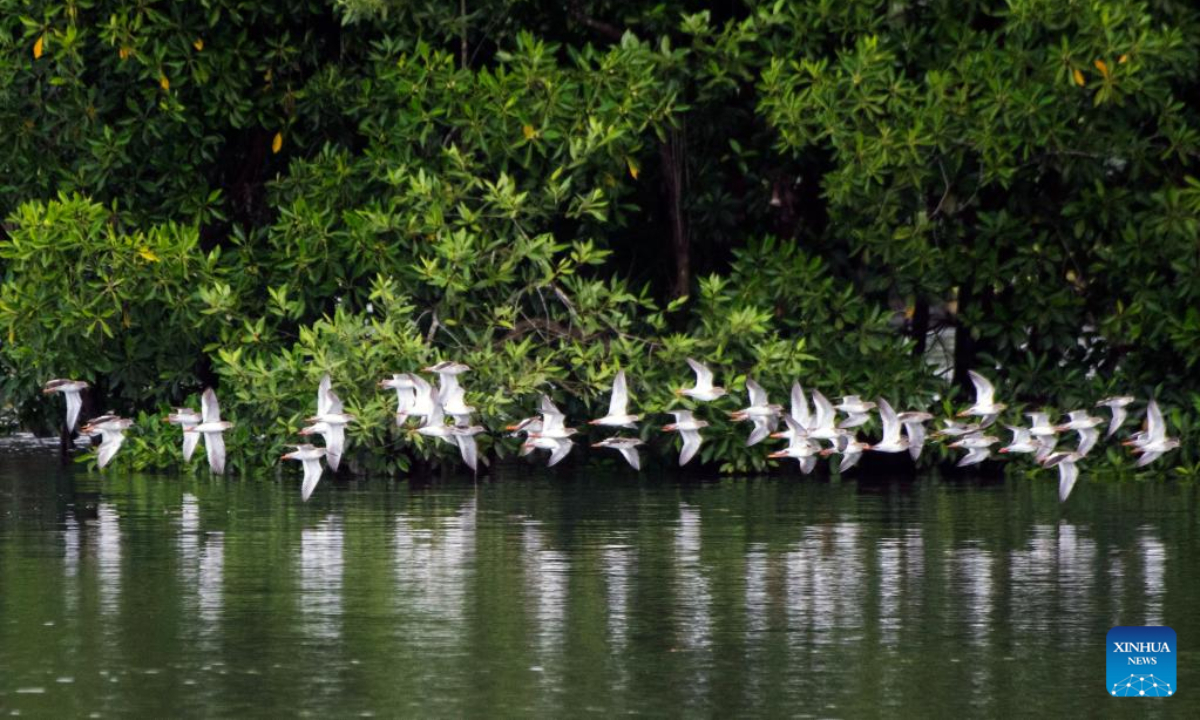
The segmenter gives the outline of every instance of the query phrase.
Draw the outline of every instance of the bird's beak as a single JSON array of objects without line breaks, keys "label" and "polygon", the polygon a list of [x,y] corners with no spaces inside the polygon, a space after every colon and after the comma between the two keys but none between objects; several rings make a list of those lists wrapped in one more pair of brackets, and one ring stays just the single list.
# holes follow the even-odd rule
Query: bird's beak
[{"label": "bird's beak", "polygon": [[997,451],[1002,454],[1006,454],[1010,452],[1008,448],[1001,448]]},{"label": "bird's beak", "polygon": [[285,460],[289,459],[293,459],[294,455],[294,453],[286,453],[280,458]]},{"label": "bird's beak", "polygon": [[771,433],[769,437],[777,439],[782,439],[786,437],[786,434],[782,432],[774,432],[776,433]]},{"label": "bird's beak", "polygon": [[662,426],[662,430],[665,431],[675,431],[677,426],[675,425],[677,424],[670,424]]},{"label": "bird's beak", "polygon": [[958,413],[955,416],[960,418],[969,417],[970,415],[969,411],[962,411]]},{"label": "bird's beak", "polygon": [[590,425],[596,425],[600,424],[600,420],[591,420],[587,422]]},{"label": "bird's beak", "polygon": [[768,454],[768,458],[773,458],[780,459],[786,457],[786,451],[777,451]]}]

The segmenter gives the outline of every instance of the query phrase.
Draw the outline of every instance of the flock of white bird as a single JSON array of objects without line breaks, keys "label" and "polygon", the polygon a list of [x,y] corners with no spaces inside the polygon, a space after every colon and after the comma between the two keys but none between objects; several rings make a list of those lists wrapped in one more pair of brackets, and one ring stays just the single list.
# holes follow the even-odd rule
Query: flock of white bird
[{"label": "flock of white bird", "polygon": [[[840,455],[839,473],[855,467],[865,451],[909,454],[916,461],[927,439],[925,426],[934,416],[926,411],[896,412],[886,400],[868,401],[848,395],[837,406],[815,389],[811,394],[812,405],[798,381],[791,388],[790,409],[769,402],[767,392],[753,380],[746,380],[749,405],[728,415],[734,420],[751,423],[748,447],[770,438],[787,439],[788,447],[769,454],[772,459],[796,458],[803,473],[812,473],[819,457]],[[423,370],[438,376],[437,387],[417,373],[396,374],[378,384],[397,393],[396,425],[406,426],[410,417],[422,420],[410,431],[457,445],[465,465],[477,472],[479,457],[475,438],[487,429],[471,423],[475,408],[468,406],[459,376],[471,369],[465,364],[446,360]],[[1079,409],[1068,413],[1066,422],[1056,423],[1049,412],[1029,412],[1029,427],[1007,426],[1013,440],[997,450],[1002,454],[1031,454],[1040,465],[1060,469],[1059,498],[1066,501],[1078,476],[1078,463],[1096,447],[1104,419]],[[298,444],[282,458],[303,463],[302,499],[308,500],[323,474],[322,458],[336,472],[345,448],[345,428],[356,419],[345,411],[326,374],[318,385],[316,412],[300,435],[321,435],[325,445]],[[970,421],[948,420],[930,436],[949,439],[949,447],[967,451],[956,464],[961,467],[988,461],[1001,438],[987,433],[1007,406],[995,401],[995,388],[986,377],[969,371],[975,390],[975,403],[957,415]],[[180,426],[183,432],[183,458],[189,461],[201,436],[204,440],[211,472],[223,474],[226,454],[222,433],[234,425],[221,419],[216,393],[210,388],[203,393],[201,412],[179,407],[164,420]],[[524,435],[521,456],[541,449],[549,452],[548,466],[555,466],[571,452],[578,429],[567,427],[565,414],[543,393],[538,414],[505,427],[513,436]],[[1143,467],[1179,445],[1179,439],[1167,437],[1165,421],[1155,400],[1148,401],[1144,426],[1122,443],[1140,456],[1135,466]],[[97,464],[102,469],[118,451],[133,421],[110,414],[94,418],[79,430],[88,436],[101,436]],[[699,452],[706,421],[697,418],[691,409],[671,410],[675,420],[661,429],[681,436],[680,466],[687,464]],[[629,413],[629,397],[624,370],[614,378],[607,414],[588,424],[617,429],[636,429],[640,416]],[[696,379],[692,387],[675,390],[676,394],[700,402],[716,401],[729,393],[715,384],[713,372],[699,361],[687,359]],[[44,393],[61,393],[66,399],[66,428],[73,433],[82,407],[81,394],[89,385],[83,381],[53,380],[44,385]],[[1125,423],[1134,397],[1117,395],[1095,403],[1110,410],[1106,439],[1114,437]],[[614,435],[591,445],[616,450],[634,469],[640,470],[639,437]],[[872,411],[878,411],[883,435],[877,443],[863,442],[856,430],[870,421]],[[1060,435],[1076,433],[1074,448],[1057,450]]]}]

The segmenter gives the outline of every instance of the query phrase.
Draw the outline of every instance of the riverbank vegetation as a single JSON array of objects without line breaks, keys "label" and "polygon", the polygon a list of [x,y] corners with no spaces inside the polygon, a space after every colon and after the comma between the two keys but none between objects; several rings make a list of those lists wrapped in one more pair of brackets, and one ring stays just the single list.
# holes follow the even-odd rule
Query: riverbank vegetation
[{"label": "riverbank vegetation", "polygon": [[[449,357],[471,365],[467,396],[491,429],[533,412],[538,392],[550,392],[573,417],[600,415],[615,370],[625,367],[639,413],[661,413],[688,378],[685,357],[703,357],[733,391],[753,376],[782,401],[793,379],[827,393],[886,397],[899,407],[936,406],[965,398],[965,371],[983,368],[1014,406],[1072,408],[1115,391],[1161,398],[1191,468],[1200,395],[1200,210],[1198,92],[1200,11],[1183,1],[840,2],[638,3],[477,0],[455,6],[418,0],[135,2],[127,0],[0,2],[0,127],[8,141],[0,154],[0,357],[3,395],[27,427],[51,432],[58,412],[37,390],[51,376],[92,381],[94,411],[115,410],[140,417],[122,461],[149,468],[177,464],[177,430],[158,421],[165,408],[220,388],[233,470],[273,461],[315,408],[316,380],[328,370],[352,414],[350,466],[356,471],[393,472],[455,453],[395,427],[379,378]],[[766,460],[713,411],[716,429],[701,458],[731,472],[763,469]],[[955,336],[947,378],[933,373],[930,341]],[[491,451],[511,455],[516,441],[498,440]]]}]

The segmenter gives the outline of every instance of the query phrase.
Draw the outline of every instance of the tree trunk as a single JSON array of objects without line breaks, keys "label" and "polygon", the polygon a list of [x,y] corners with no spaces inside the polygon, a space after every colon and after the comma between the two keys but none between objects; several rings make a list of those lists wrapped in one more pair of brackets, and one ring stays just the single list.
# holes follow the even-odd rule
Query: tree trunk
[{"label": "tree trunk", "polygon": [[975,300],[972,288],[974,277],[962,285],[958,295],[955,322],[956,329],[955,336],[954,359],[954,384],[965,387],[969,385],[969,378],[966,372],[974,367],[975,345],[969,329],[963,321],[964,314]]},{"label": "tree trunk", "polygon": [[911,322],[911,333],[914,340],[914,355],[918,357],[924,356],[927,348],[927,340],[930,319],[928,301],[922,297],[918,297],[915,302],[914,310]]},{"label": "tree trunk", "polygon": [[683,208],[684,183],[685,179],[684,166],[683,137],[680,131],[673,130],[668,133],[667,139],[660,144],[660,155],[666,193],[667,214],[670,228],[672,251],[675,261],[675,275],[672,282],[671,295],[673,300],[690,294],[691,267],[690,262],[690,240]]}]

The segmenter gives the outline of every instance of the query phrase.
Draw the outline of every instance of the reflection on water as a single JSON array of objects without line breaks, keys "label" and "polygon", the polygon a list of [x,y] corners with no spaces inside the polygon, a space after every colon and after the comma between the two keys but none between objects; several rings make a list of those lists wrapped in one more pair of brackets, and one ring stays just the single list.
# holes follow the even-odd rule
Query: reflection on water
[{"label": "reflection on water", "polygon": [[218,636],[219,625],[222,613],[224,568],[224,538],[221,532],[205,532],[201,529],[199,500],[193,495],[185,492],[182,499],[178,524],[178,553],[181,590],[185,599],[184,608],[196,616],[195,636],[198,642],[209,643]]},{"label": "reflection on water", "polygon": [[1143,573],[1143,587],[1146,599],[1143,625],[1163,625],[1162,612],[1162,597],[1164,578],[1164,568],[1166,560],[1166,550],[1164,544],[1154,536],[1154,530],[1150,527],[1141,527],[1139,534],[1139,542]]},{"label": "reflection on water", "polygon": [[95,533],[95,545],[99,606],[102,615],[110,619],[118,613],[121,593],[122,554],[120,521],[116,509],[108,503],[101,503],[97,510],[97,517],[93,524]]},{"label": "reflection on water", "polygon": [[296,596],[307,633],[314,640],[336,640],[340,637],[343,617],[342,596],[345,539],[343,525],[339,517],[326,517],[313,527],[305,528],[301,531],[299,550],[299,581]]},{"label": "reflection on water", "polygon": [[[662,480],[529,479],[418,488],[381,482],[333,489],[304,506],[277,484],[146,477],[115,478],[59,492],[52,467],[42,474],[0,472],[0,715],[246,715],[267,705],[289,714],[415,716],[616,714],[814,716],[1007,716],[1028,712],[1026,688],[1037,686],[1038,708],[1049,714],[1133,713],[1088,690],[1101,687],[1104,634],[1114,624],[1170,624],[1182,639],[1200,636],[1200,617],[1192,608],[1200,580],[1193,487],[1174,483],[1085,487],[1091,502],[1058,504],[1052,488],[1014,479],[1003,484],[897,483],[886,493],[861,491],[851,483],[781,480],[676,486]],[[1200,680],[1194,665],[1180,664],[1181,686]],[[1193,703],[1181,692],[1172,707]]]}]

